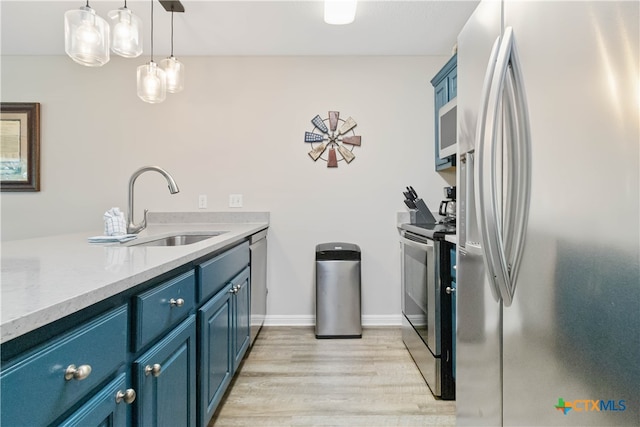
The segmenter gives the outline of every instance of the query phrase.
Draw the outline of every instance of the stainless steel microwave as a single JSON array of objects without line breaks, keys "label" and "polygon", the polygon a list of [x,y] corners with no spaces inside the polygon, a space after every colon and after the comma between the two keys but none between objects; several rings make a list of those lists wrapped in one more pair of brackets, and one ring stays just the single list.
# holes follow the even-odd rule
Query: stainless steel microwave
[{"label": "stainless steel microwave", "polygon": [[439,109],[439,122],[438,147],[439,157],[442,158],[457,154],[457,98],[454,98]]}]

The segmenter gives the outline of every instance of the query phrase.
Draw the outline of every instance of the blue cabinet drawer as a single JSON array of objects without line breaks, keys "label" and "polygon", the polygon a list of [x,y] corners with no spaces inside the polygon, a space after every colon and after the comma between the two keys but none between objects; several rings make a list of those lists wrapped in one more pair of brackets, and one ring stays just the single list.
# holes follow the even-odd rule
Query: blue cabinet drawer
[{"label": "blue cabinet drawer", "polygon": [[134,297],[135,311],[135,351],[139,350],[154,340],[158,336],[178,323],[188,315],[195,306],[195,275],[192,270],[153,288],[148,291]]},{"label": "blue cabinet drawer", "polygon": [[[0,376],[2,409],[0,423],[4,426],[41,426],[48,425],[70,409],[74,404],[87,395],[97,386],[103,383],[125,363],[127,348],[127,314],[126,305],[98,317],[85,325],[39,346],[3,371]],[[76,379],[66,373],[72,369],[73,365],[84,370],[90,367],[90,373],[83,379]]]},{"label": "blue cabinet drawer", "polygon": [[198,283],[198,294],[199,302],[203,302],[219,291],[249,264],[249,243],[245,242],[219,255],[212,259],[201,264],[197,267]]}]

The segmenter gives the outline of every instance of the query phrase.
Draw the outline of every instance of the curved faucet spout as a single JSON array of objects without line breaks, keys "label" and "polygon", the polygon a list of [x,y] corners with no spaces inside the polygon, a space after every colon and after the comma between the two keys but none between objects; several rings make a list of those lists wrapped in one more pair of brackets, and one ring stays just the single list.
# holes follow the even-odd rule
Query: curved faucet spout
[{"label": "curved faucet spout", "polygon": [[170,194],[175,194],[179,192],[179,189],[173,177],[165,170],[157,166],[144,166],[133,173],[129,181],[128,204],[127,233],[132,234],[137,233],[146,228],[147,222],[147,209],[144,210],[144,214],[142,222],[139,224],[134,223],[134,184],[137,178],[143,173],[149,171],[154,171],[159,173],[164,176],[167,181]]}]

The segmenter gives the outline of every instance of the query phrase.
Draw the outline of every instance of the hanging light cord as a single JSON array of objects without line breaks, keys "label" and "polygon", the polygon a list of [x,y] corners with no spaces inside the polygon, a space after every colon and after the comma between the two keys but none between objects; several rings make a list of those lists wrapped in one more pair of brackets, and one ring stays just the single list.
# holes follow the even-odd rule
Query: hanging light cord
[{"label": "hanging light cord", "polygon": [[151,0],[151,62],[153,62],[153,35],[154,29],[153,10],[153,0]]},{"label": "hanging light cord", "polygon": [[174,11],[173,6],[172,4],[171,15],[171,56],[173,59],[174,45]]}]

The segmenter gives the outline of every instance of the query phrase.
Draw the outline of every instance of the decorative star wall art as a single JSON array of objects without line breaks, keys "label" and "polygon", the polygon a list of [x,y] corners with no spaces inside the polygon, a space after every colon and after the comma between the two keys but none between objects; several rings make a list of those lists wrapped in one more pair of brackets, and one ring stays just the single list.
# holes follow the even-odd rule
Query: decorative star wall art
[{"label": "decorative star wall art", "polygon": [[[350,117],[346,120],[340,119],[340,113],[336,111],[328,111],[328,118],[323,119],[317,114],[311,121],[314,127],[311,132],[305,132],[304,142],[311,144],[311,150],[308,154],[315,162],[319,159],[323,160],[327,163],[327,167],[338,167],[338,162],[344,160],[348,165],[355,157],[353,150],[355,146],[361,146],[361,136],[355,135],[354,129],[358,124]],[[340,154],[341,158],[338,159],[336,151]],[[324,154],[328,150],[328,154]]]}]

